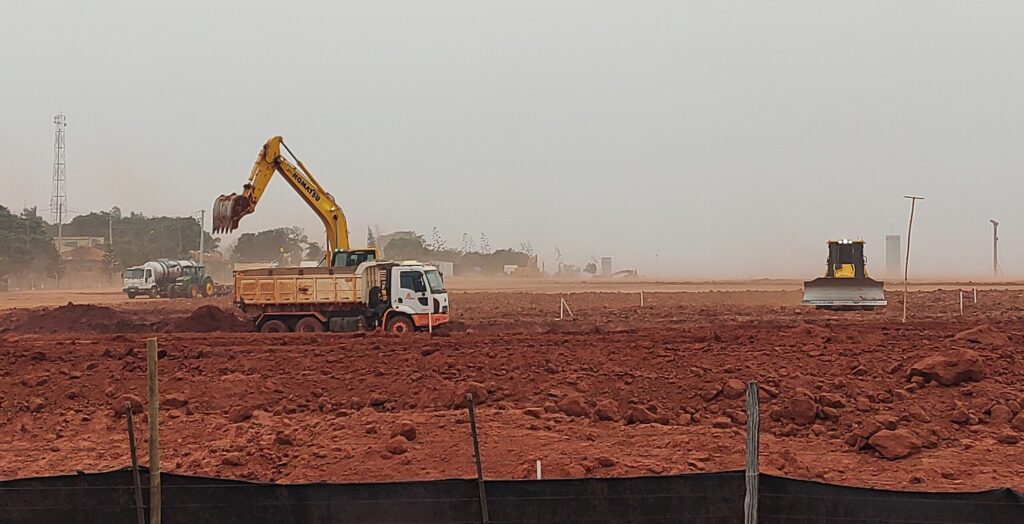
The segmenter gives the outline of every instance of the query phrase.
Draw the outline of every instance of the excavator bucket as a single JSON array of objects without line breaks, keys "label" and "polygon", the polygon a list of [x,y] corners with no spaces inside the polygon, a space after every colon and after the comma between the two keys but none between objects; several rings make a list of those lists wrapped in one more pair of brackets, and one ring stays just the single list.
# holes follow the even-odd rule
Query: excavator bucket
[{"label": "excavator bucket", "polygon": [[242,217],[251,212],[251,206],[249,200],[246,196],[233,193],[229,195],[222,195],[217,198],[214,203],[212,215],[212,223],[213,233],[225,233],[230,232],[238,228],[239,222]]},{"label": "excavator bucket", "polygon": [[814,306],[819,309],[831,309],[835,310],[852,309],[873,309],[887,304],[884,294],[883,283],[869,278],[818,278],[804,283],[803,305]]}]

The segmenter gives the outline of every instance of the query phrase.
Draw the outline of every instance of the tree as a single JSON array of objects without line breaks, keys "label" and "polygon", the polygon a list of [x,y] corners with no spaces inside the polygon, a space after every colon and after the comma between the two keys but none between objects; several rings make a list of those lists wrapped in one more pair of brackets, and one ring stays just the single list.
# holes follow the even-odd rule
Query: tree
[{"label": "tree", "polygon": [[303,234],[301,228],[295,227],[284,227],[252,233],[245,233],[238,237],[232,253],[232,259],[239,262],[276,262],[283,265],[288,265],[293,262],[297,265],[303,254],[303,245],[309,244],[308,238]]},{"label": "tree", "polygon": [[376,237],[372,229],[367,225],[367,238],[366,242],[368,248],[376,248]]},{"label": "tree", "polygon": [[304,260],[311,261],[317,261],[324,258],[324,251],[322,247],[316,242],[309,242],[306,246]]},{"label": "tree", "polygon": [[32,280],[57,277],[61,271],[60,257],[53,243],[53,239],[47,230],[46,224],[38,214],[36,208],[25,209],[20,216],[12,214],[6,207],[0,206],[0,278],[22,275]]},{"label": "tree", "polygon": [[[108,212],[95,212],[77,216],[63,226],[63,236],[71,236],[108,237],[108,228],[113,230],[114,248],[110,255],[113,261],[124,267],[139,265],[147,261],[159,258],[183,259],[190,257],[190,252],[199,250],[200,223],[192,217],[147,217],[134,211],[125,217],[116,206]],[[203,230],[205,248],[210,251],[218,249],[220,240]]]}]

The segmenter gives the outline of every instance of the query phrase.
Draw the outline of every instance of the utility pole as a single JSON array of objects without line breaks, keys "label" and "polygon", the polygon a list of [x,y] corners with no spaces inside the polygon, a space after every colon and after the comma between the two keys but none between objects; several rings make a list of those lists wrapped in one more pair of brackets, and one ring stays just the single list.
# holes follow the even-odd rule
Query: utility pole
[{"label": "utility pole", "polygon": [[925,197],[915,196],[909,196],[905,195],[905,198],[910,199],[912,203],[908,228],[906,258],[904,266],[905,273],[904,276],[904,283],[903,306],[902,322],[906,323],[907,315],[907,304],[908,286],[909,264],[911,236],[914,212],[917,200],[923,200]]},{"label": "utility pole", "polygon": [[205,227],[205,209],[199,211],[200,215],[200,232],[199,265],[204,265],[204,249]]},{"label": "utility pole", "polygon": [[999,223],[993,219],[989,219],[993,227],[993,276],[997,278],[1000,274],[1000,271],[998,261],[998,235],[997,231]]}]

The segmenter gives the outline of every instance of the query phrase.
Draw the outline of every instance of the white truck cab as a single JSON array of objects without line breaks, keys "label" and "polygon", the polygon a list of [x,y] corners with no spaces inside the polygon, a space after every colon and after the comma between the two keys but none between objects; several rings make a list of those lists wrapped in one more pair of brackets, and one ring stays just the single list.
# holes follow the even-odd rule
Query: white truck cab
[{"label": "white truck cab", "polygon": [[[443,277],[436,267],[421,264],[417,262],[403,262],[391,268],[389,272],[390,308],[384,319],[386,332],[401,332],[408,328],[416,329],[442,324],[448,321],[449,307],[448,294],[443,281]],[[408,318],[413,325],[400,326],[403,317]]]},{"label": "white truck cab", "polygon": [[148,295],[152,298],[156,298],[157,294],[153,291],[157,289],[153,268],[144,266],[136,266],[125,269],[123,273],[123,290],[129,298],[134,298],[139,295]]}]

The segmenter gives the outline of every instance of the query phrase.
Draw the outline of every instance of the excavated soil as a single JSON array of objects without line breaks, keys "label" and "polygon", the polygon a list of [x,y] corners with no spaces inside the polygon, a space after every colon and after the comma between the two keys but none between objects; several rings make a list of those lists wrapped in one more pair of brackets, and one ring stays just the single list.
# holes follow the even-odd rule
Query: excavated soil
[{"label": "excavated soil", "polygon": [[[239,332],[250,328],[225,300],[154,300],[36,310],[15,309],[0,314],[0,479],[124,467],[130,461],[122,411],[126,401],[145,405],[145,338],[157,334],[160,346],[162,464],[172,472],[276,482],[353,482],[471,477],[475,471],[464,395],[476,396],[484,470],[489,478],[533,478],[540,459],[545,478],[652,475],[742,468],[744,457],[744,383],[755,379],[760,385],[763,472],[851,485],[921,490],[971,490],[1007,486],[1024,490],[1024,363],[1020,357],[1024,292],[985,290],[961,317],[955,290],[911,293],[911,320],[901,324],[898,297],[885,311],[837,313],[801,309],[798,291],[647,293],[642,310],[636,293],[454,293],[455,323],[435,333],[393,338],[376,334],[273,335]],[[142,463],[146,458],[144,415],[135,417]],[[559,321],[559,296],[564,296],[577,319]]]}]

